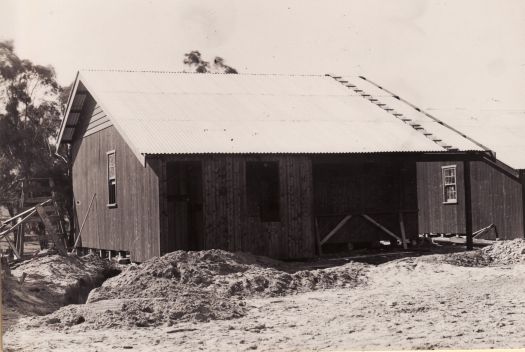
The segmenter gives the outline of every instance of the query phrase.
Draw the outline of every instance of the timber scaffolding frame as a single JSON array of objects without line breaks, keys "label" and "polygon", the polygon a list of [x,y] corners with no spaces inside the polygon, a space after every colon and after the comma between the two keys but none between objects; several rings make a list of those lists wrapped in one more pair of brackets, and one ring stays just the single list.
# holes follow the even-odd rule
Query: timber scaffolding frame
[{"label": "timber scaffolding frame", "polygon": [[[47,248],[51,242],[59,254],[66,254],[66,238],[64,220],[56,199],[56,194],[53,180],[50,178],[34,178],[21,181],[21,194],[18,200],[17,199],[19,212],[14,216],[0,223],[0,240],[4,240],[8,245],[11,252],[17,260],[23,259],[25,246],[27,240],[38,240],[41,249]],[[43,228],[38,226],[42,224]]]},{"label": "timber scaffolding frame", "polygon": [[[318,225],[319,219],[323,217],[322,215],[318,215],[315,217],[316,235],[318,242],[318,254],[322,256],[322,246],[326,243],[350,220],[354,217],[360,216],[389,236],[396,240],[398,244],[402,245],[403,249],[407,249],[407,244],[409,243],[406,237],[406,231],[404,221],[404,213],[413,213],[417,211],[408,210],[406,211],[402,210],[398,212],[401,238],[392,231],[372,217],[373,212],[361,213],[354,213],[348,214],[332,229],[321,239],[319,227]],[[324,217],[330,216],[331,217],[335,215],[324,215]]]}]

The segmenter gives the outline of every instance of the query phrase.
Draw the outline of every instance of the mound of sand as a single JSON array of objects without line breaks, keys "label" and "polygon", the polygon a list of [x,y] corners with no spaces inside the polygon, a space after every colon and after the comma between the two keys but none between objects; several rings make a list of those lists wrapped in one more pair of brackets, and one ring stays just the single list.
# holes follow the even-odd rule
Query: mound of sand
[{"label": "mound of sand", "polygon": [[99,288],[92,291],[88,299],[88,303],[106,299],[123,298],[163,298],[178,297],[178,292],[196,288],[224,297],[252,297],[279,296],[318,289],[355,286],[362,279],[364,270],[368,265],[360,263],[351,263],[334,268],[311,270],[298,270],[295,265],[245,253],[233,253],[221,250],[210,250],[197,252],[176,251],[159,258],[154,258],[136,266],[131,266],[120,275],[108,280]]},{"label": "mound of sand", "polygon": [[478,250],[441,255],[437,255],[426,257],[421,257],[421,260],[428,262],[438,262],[461,266],[474,267],[501,265],[510,265],[525,262],[525,239],[515,239],[513,240],[498,241],[493,244]]},{"label": "mound of sand", "polygon": [[485,248],[481,249],[482,254],[486,257],[491,261],[495,263],[502,264],[513,264],[518,263],[525,262],[525,239],[517,239],[509,241],[501,241],[494,244]]},{"label": "mound of sand", "polygon": [[82,328],[94,329],[121,326],[155,326],[173,323],[177,321],[204,321],[236,318],[245,314],[246,310],[243,298],[279,296],[314,290],[341,287],[353,287],[364,282],[368,265],[360,263],[350,263],[342,266],[315,270],[299,270],[297,264],[290,264],[244,253],[233,253],[221,250],[209,250],[196,252],[177,251],[158,258],[151,259],[139,265],[131,265],[119,275],[109,279],[100,287],[91,292],[85,305],[72,305],[61,309],[43,319],[36,319],[29,323],[32,327],[44,324],[58,328],[82,324]]},{"label": "mound of sand", "polygon": [[66,306],[43,318],[35,318],[26,323],[26,327],[37,327],[45,325],[59,330],[77,325],[81,330],[92,329],[102,329],[118,327],[144,327],[157,326],[165,324],[171,325],[175,322],[188,321],[197,321],[224,320],[241,317],[245,314],[245,302],[228,300],[203,292],[194,291],[183,293],[175,300],[173,296],[169,299],[161,298],[114,299],[100,301],[87,304]]}]

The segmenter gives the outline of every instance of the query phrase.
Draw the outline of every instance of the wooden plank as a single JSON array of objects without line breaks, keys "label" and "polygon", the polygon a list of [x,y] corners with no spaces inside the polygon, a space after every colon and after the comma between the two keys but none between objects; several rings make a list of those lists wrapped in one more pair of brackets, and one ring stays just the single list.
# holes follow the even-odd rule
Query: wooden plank
[{"label": "wooden plank", "polygon": [[315,232],[316,242],[317,246],[316,247],[318,256],[322,256],[322,245],[320,239],[319,229],[318,222],[317,218],[315,218]]},{"label": "wooden plank", "polygon": [[3,237],[6,241],[11,249],[12,249],[14,255],[16,259],[22,259],[22,258],[16,247],[11,241],[8,236],[4,236],[6,237]]},{"label": "wooden plank", "polygon": [[470,160],[466,160],[463,162],[464,168],[463,167],[464,187],[465,200],[464,204],[465,218],[466,240],[466,246],[467,250],[473,249],[472,220],[472,208],[471,185]]},{"label": "wooden plank", "polygon": [[294,211],[295,195],[293,185],[294,180],[290,177],[288,169],[289,169],[289,158],[284,157],[280,163],[280,168],[282,168],[283,176],[285,180],[287,189],[287,203],[282,205],[288,208],[288,216],[286,220],[288,224],[288,234],[286,237],[286,249],[287,257],[295,257],[295,252],[292,239],[296,232],[294,221]]},{"label": "wooden plank", "polygon": [[[3,227],[10,226],[7,224],[21,217],[26,216],[25,218],[29,218],[26,215],[29,213],[31,213],[31,215],[35,213],[35,207],[32,207],[8,219],[3,222],[1,227],[0,228],[1,230]],[[42,205],[42,206],[52,201],[49,199],[45,201],[39,204]]]},{"label": "wooden plank", "polygon": [[95,126],[87,131],[86,132],[83,137],[84,138],[85,138],[96,133],[113,126],[114,125],[110,122],[112,121],[105,121],[105,122],[98,124],[100,125]]},{"label": "wooden plank", "polygon": [[[3,286],[4,278],[3,276],[5,271],[5,275],[10,275],[10,269],[8,272],[8,267],[6,258],[1,254],[0,261],[0,303],[2,303],[3,304],[4,300],[3,293],[4,289]],[[4,351],[3,346],[3,309],[0,313],[0,351]]]},{"label": "wooden plank", "polygon": [[404,249],[407,249],[407,243],[405,231],[405,226],[404,222],[403,213],[401,212],[399,212],[399,218],[400,228],[402,243]]},{"label": "wooden plank", "polygon": [[90,120],[90,124],[92,124],[92,123],[100,120],[101,119],[107,118],[107,116],[102,110],[100,107],[96,107],[92,115]]},{"label": "wooden plank", "polygon": [[520,215],[521,215],[522,225],[522,235],[525,235],[525,170],[520,170],[519,174],[520,178],[521,192],[521,202],[522,211]]},{"label": "wooden plank", "polygon": [[17,241],[16,245],[20,256],[22,257],[24,253],[24,238],[25,232],[24,223],[20,222],[18,225],[17,237]]},{"label": "wooden plank", "polygon": [[94,193],[89,204],[88,209],[83,220],[77,237],[74,244],[73,249],[74,250],[77,246],[81,237],[82,232],[88,216],[89,216],[90,211],[94,200],[96,196],[96,193]]},{"label": "wooden plank", "polygon": [[353,216],[351,214],[346,216],[326,235],[320,242],[321,246],[322,245],[325,243],[339,231]]},{"label": "wooden plank", "polygon": [[302,256],[307,257],[311,257],[316,255],[316,248],[318,244],[315,233],[315,227],[313,209],[313,189],[311,160],[309,156],[301,156],[302,163],[301,164],[301,172],[302,186],[301,190],[303,211],[302,216],[302,222],[303,226],[302,235],[302,241],[303,245],[302,252]]},{"label": "wooden plank", "polygon": [[473,238],[476,239],[477,237],[482,235],[487,232],[493,228],[494,228],[496,232],[496,236],[497,238],[497,233],[496,226],[493,224],[491,224],[474,232],[473,233]]},{"label": "wooden plank", "polygon": [[89,131],[96,127],[100,125],[108,122],[111,123],[106,116],[102,115],[100,115],[95,118],[91,120],[89,125],[88,126],[86,131]]},{"label": "wooden plank", "polygon": [[166,162],[163,156],[159,161],[159,201],[160,241],[160,254],[162,255],[170,251],[168,242],[169,238],[168,222],[167,195],[167,189]]},{"label": "wooden plank", "polygon": [[242,249],[241,245],[242,227],[241,223],[242,219],[242,201],[243,199],[242,182],[243,173],[241,171],[241,163],[240,159],[237,155],[233,160],[233,201],[234,231],[234,247],[235,251],[241,251]]},{"label": "wooden plank", "polygon": [[0,238],[6,234],[10,232],[16,227],[28,221],[28,219],[30,219],[36,211],[34,208],[31,213],[27,214],[26,212],[26,216],[23,218],[17,223],[13,225],[7,229],[4,228],[0,234]]},{"label": "wooden plank", "polygon": [[51,197],[51,193],[49,196],[41,197],[37,197],[27,198],[24,200],[24,204],[28,205],[31,204],[38,204],[44,202],[46,202]]},{"label": "wooden plank", "polygon": [[[466,245],[466,237],[464,236],[460,236],[456,237],[437,237],[431,238],[432,242],[439,243],[455,244],[460,245]],[[479,246],[483,246],[490,245],[495,243],[495,241],[491,240],[477,239],[473,239],[473,245]]]},{"label": "wooden plank", "polygon": [[400,238],[395,234],[369,216],[365,214],[362,214],[363,217],[371,223],[380,229],[384,232],[398,240],[400,242],[402,242],[402,239]]},{"label": "wooden plank", "polygon": [[226,214],[227,228],[227,239],[226,248],[230,251],[235,251],[235,221],[234,206],[235,202],[234,185],[233,156],[227,156],[225,162],[226,160],[225,169],[225,179],[226,183],[225,188],[225,206],[227,210]]},{"label": "wooden plank", "polygon": [[46,229],[48,236],[51,237],[57,250],[60,255],[66,255],[67,253],[64,244],[63,239],[58,235],[56,227],[54,226],[48,218],[46,213],[44,209],[41,205],[35,207],[37,212],[42,219]]},{"label": "wooden plank", "polygon": [[212,162],[209,158],[205,158],[203,162],[203,198],[204,224],[204,228],[203,249],[210,248],[210,236],[212,236],[212,232],[214,225],[215,221],[214,202],[212,189]]}]

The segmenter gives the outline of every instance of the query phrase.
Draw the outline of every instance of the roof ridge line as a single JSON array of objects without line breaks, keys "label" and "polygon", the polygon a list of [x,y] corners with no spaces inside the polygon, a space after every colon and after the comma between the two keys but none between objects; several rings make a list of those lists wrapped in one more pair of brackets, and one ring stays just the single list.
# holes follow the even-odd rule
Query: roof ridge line
[{"label": "roof ridge line", "polygon": [[276,76],[291,77],[295,76],[300,77],[322,77],[326,75],[321,73],[315,74],[297,74],[275,73],[254,73],[250,72],[236,73],[214,72],[203,72],[205,73],[197,72],[182,71],[160,70],[154,70],[132,69],[103,69],[83,68],[78,70],[78,72],[109,72],[132,73],[142,73],[177,74],[200,75],[229,75],[236,76],[234,75],[243,76]]}]

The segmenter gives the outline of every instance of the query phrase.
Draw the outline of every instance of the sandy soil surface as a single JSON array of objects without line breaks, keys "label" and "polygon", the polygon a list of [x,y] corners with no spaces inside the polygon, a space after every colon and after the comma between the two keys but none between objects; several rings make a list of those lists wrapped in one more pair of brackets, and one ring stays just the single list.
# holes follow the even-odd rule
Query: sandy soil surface
[{"label": "sandy soil surface", "polygon": [[117,273],[117,267],[108,262],[93,255],[85,256],[81,258],[72,255],[63,257],[46,250],[42,251],[32,259],[18,263],[11,269],[12,275],[5,277],[2,284],[3,292],[3,321],[8,328],[20,319],[28,316],[43,315],[51,313],[63,306],[73,303],[84,302],[92,288],[98,286],[108,277]]},{"label": "sandy soil surface", "polygon": [[[45,317],[30,317],[22,319],[4,335],[8,351],[111,351],[129,349],[144,351],[219,350],[229,351],[260,350],[264,351],[279,350],[297,351],[310,350],[477,348],[510,348],[525,347],[525,296],[522,291],[525,284],[525,241],[506,241],[476,252],[397,259],[377,266],[353,262],[325,269],[304,268],[297,264],[285,264],[258,257],[215,251],[202,252],[198,255],[176,252],[129,269],[109,280],[91,294],[87,304],[66,306]],[[173,306],[178,307],[173,317]]]}]

